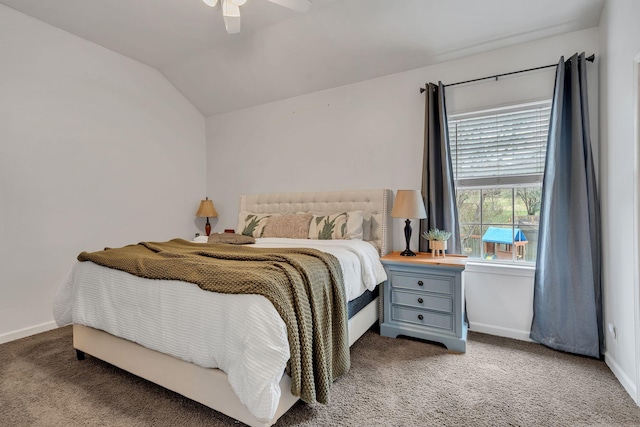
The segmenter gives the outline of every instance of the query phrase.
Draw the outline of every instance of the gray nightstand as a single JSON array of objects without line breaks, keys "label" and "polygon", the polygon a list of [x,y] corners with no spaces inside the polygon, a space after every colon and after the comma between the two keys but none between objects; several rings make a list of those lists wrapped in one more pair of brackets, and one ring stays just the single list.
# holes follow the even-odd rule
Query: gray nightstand
[{"label": "gray nightstand", "polygon": [[467,326],[464,320],[464,272],[466,256],[448,255],[444,257],[432,257],[431,254],[419,253],[414,257],[400,256],[398,251],[380,258],[388,275],[383,291],[383,305],[382,322],[380,326],[381,335],[394,338],[400,335],[415,337],[444,344],[450,350],[464,353],[466,349]]}]

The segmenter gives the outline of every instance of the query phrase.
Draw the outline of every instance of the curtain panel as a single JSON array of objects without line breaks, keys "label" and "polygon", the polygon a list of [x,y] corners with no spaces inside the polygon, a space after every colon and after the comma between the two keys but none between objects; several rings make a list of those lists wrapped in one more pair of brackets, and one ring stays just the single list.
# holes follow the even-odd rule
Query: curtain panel
[{"label": "curtain panel", "polygon": [[[461,248],[454,180],[448,133],[448,127],[445,100],[445,88],[441,81],[438,85],[431,83],[427,84],[425,94],[425,128],[424,147],[421,189],[425,204],[427,218],[420,221],[420,235],[425,231],[436,228],[453,233],[447,244],[447,253],[461,254]],[[420,236],[419,242],[419,252],[428,252],[428,241]]]},{"label": "curtain panel", "polygon": [[591,146],[587,94],[587,81],[585,57],[583,53],[572,57],[566,62],[561,58],[557,68],[549,131],[542,195],[537,261],[534,283],[534,313],[530,336],[534,340],[554,349],[599,358],[604,354],[604,343],[602,309],[600,213]]}]

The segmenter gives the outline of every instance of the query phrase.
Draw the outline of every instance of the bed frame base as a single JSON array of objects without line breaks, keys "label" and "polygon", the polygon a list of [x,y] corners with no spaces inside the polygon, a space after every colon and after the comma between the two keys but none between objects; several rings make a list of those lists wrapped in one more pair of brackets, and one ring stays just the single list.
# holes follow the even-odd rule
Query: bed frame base
[{"label": "bed frame base", "polygon": [[[191,399],[253,427],[265,427],[273,425],[282,415],[298,401],[299,397],[291,394],[291,378],[285,374],[280,382],[281,396],[275,416],[272,420],[263,420],[255,418],[240,401],[229,384],[225,373],[219,369],[202,367],[144,347],[138,344],[86,326],[73,324],[73,343],[78,360],[83,360],[85,352],[95,357]],[[378,297],[349,320],[349,342],[350,346],[378,320]]]}]

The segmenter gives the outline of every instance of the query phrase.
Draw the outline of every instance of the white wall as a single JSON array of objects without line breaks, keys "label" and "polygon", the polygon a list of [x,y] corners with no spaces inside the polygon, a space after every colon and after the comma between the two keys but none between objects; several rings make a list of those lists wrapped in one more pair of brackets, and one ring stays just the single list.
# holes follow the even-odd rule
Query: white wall
[{"label": "white wall", "polygon": [[192,238],[196,228],[194,215],[199,201],[205,194],[205,121],[201,114],[156,70],[0,5],[0,232],[0,343],[52,327],[52,303],[56,290],[79,252],[147,240],[164,240],[175,237]]},{"label": "white wall", "polygon": [[465,292],[470,330],[500,336],[529,341],[529,336],[533,313],[533,287],[535,269],[532,267],[498,266],[469,262],[465,271]]},{"label": "white wall", "polygon": [[606,362],[634,399],[640,404],[638,385],[640,376],[638,372],[640,360],[640,332],[634,312],[638,306],[638,283],[637,279],[639,256],[637,251],[638,237],[637,225],[638,215],[637,196],[639,191],[637,145],[634,136],[634,70],[637,66],[633,58],[640,53],[640,3],[634,0],[608,0],[605,6],[600,24],[603,59],[602,63],[600,88],[602,95],[601,118],[602,162],[602,223],[604,239],[603,245],[603,279],[605,286],[605,326],[611,323],[617,329],[617,338],[611,333],[606,333],[607,343]]},{"label": "white wall", "polygon": [[[383,188],[400,189],[420,189],[424,120],[424,96],[418,91],[427,81],[449,83],[557,63],[561,55],[568,57],[577,52],[598,53],[598,29],[592,29],[472,56],[437,65],[207,118],[207,192],[215,201],[219,216],[214,231],[236,227],[239,195],[249,193]],[[472,329],[527,340],[531,321],[533,274],[531,269],[470,269],[466,276],[468,312]],[[555,72],[554,68],[468,85],[447,88],[447,106],[450,113],[548,98],[552,96]],[[597,65],[590,67],[590,94],[593,140],[597,142],[598,93],[597,88]],[[398,220],[394,226],[394,249],[404,249],[403,222]],[[413,247],[417,246],[417,233],[414,232]]]}]

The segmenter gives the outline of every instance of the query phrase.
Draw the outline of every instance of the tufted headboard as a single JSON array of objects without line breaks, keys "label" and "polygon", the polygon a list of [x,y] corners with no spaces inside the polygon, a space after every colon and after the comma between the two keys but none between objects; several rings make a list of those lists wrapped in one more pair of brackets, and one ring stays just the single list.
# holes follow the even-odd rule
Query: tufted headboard
[{"label": "tufted headboard", "polygon": [[316,192],[282,193],[241,195],[240,200],[240,212],[244,211],[256,213],[280,213],[309,212],[317,215],[362,210],[364,219],[363,228],[363,239],[370,242],[377,247],[382,256],[392,251],[391,224],[391,212],[393,197],[393,192],[387,188],[377,190],[367,190]]}]

